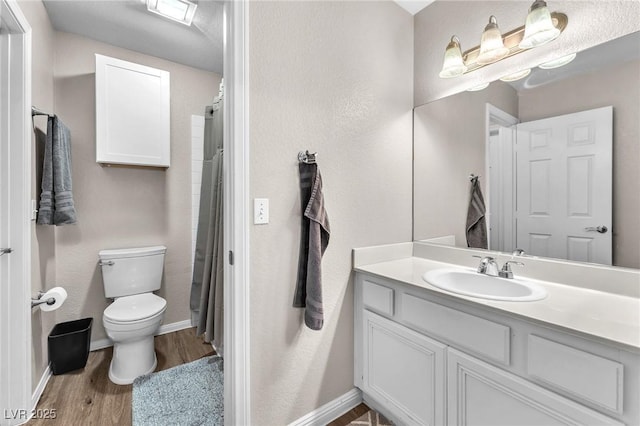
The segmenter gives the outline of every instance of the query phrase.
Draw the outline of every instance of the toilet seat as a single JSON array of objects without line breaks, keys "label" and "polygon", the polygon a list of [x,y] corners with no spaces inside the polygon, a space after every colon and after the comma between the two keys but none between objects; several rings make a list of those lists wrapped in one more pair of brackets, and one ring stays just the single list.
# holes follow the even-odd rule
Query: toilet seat
[{"label": "toilet seat", "polygon": [[104,310],[103,317],[104,321],[115,324],[129,324],[144,321],[163,313],[166,309],[166,300],[152,293],[145,293],[143,294],[132,295],[118,298]]}]

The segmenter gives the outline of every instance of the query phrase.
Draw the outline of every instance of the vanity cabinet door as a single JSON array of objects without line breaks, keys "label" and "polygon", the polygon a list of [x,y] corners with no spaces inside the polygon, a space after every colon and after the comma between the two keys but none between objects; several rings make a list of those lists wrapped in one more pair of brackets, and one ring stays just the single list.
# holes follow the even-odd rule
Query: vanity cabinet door
[{"label": "vanity cabinet door", "polygon": [[363,391],[371,398],[397,415],[402,424],[435,425],[443,425],[445,409],[445,352],[446,346],[375,314],[365,310],[363,317],[364,326],[363,347]]},{"label": "vanity cabinet door", "polygon": [[538,386],[519,377],[499,369],[452,348],[447,348],[448,413],[449,425],[490,425],[494,426],[541,425],[624,425],[617,421]]}]

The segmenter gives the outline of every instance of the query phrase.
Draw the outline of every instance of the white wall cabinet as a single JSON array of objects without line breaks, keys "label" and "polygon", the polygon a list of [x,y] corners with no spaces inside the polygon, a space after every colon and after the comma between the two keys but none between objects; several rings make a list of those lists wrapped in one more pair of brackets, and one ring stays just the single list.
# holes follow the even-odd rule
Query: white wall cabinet
[{"label": "white wall cabinet", "polygon": [[165,71],[109,57],[96,54],[96,159],[97,163],[118,164],[126,164],[139,166],[170,167],[170,73]]},{"label": "white wall cabinet", "polygon": [[568,333],[563,330],[490,311],[478,305],[451,297],[443,297],[421,288],[357,272],[355,283],[355,385],[362,390],[365,402],[399,424],[438,425],[609,425],[640,424],[640,410],[637,403],[640,392],[640,353]]}]

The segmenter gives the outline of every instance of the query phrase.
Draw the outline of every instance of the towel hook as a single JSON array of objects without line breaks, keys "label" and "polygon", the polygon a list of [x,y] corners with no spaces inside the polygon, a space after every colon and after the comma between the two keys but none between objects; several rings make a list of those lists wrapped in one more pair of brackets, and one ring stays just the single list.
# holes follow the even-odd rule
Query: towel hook
[{"label": "towel hook", "polygon": [[317,152],[314,153],[310,153],[307,149],[306,152],[299,151],[298,156],[298,161],[301,162],[308,164],[312,164],[316,163]]},{"label": "towel hook", "polygon": [[477,179],[481,177],[480,175],[477,176],[472,173],[469,176],[470,181],[472,181],[473,182],[479,180]]}]

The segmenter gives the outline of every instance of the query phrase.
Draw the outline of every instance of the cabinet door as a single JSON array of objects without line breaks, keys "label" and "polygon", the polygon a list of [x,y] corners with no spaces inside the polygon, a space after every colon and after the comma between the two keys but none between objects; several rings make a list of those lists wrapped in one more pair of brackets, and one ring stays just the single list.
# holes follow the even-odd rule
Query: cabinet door
[{"label": "cabinet door", "polygon": [[139,166],[170,167],[170,72],[96,54],[96,159],[97,163],[118,164],[127,164]]},{"label": "cabinet door", "polygon": [[395,414],[406,424],[435,425],[444,425],[444,410],[445,384],[444,378],[445,360],[445,345],[430,339],[366,310],[363,317],[364,325],[364,366],[363,389],[366,394]]},{"label": "cabinet door", "polygon": [[449,347],[447,351],[448,413],[449,425],[489,425],[493,426],[542,425],[548,426],[557,425],[623,425],[621,423],[509,373],[492,366]]}]

